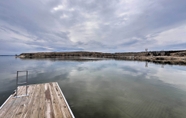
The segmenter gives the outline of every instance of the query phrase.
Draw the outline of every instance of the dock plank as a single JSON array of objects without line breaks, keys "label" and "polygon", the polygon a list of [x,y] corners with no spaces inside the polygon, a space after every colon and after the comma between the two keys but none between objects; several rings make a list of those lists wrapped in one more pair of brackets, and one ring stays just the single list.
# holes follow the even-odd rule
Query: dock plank
[{"label": "dock plank", "polygon": [[40,89],[41,89],[40,85],[36,85],[36,91],[32,97],[31,96],[32,101],[31,99],[31,104],[29,104],[28,108],[29,106],[29,110],[26,115],[26,118],[38,118],[39,114],[38,116],[39,112],[38,111],[40,102],[38,101],[40,96]]},{"label": "dock plank", "polygon": [[[71,111],[66,100],[62,94],[63,94],[60,89],[57,83],[55,82],[51,83],[37,84],[32,85],[28,85],[28,96],[16,97],[14,97],[15,93],[11,95],[4,105],[0,109],[0,118],[74,118],[74,116]],[[19,86],[18,89],[18,95],[24,95],[25,93],[25,87],[27,86]]]},{"label": "dock plank", "polygon": [[45,112],[44,112],[46,108],[45,105],[42,104],[45,104],[45,91],[44,86],[46,85],[42,84],[41,85],[41,92],[39,100],[40,104],[39,105],[39,118],[44,118],[45,114]]},{"label": "dock plank", "polygon": [[3,117],[4,117],[8,110],[14,102],[15,99],[10,99],[13,98],[11,97],[15,95],[13,95],[9,96],[9,98],[5,101],[6,105],[4,105],[1,109],[0,116]]},{"label": "dock plank", "polygon": [[67,110],[65,110],[66,106],[65,101],[63,99],[61,94],[60,93],[59,89],[55,87],[57,87],[58,86],[54,85],[54,90],[57,96],[58,100],[59,101],[63,101],[59,103],[60,107],[62,113],[64,118],[68,118],[68,113],[67,115],[65,111]]},{"label": "dock plank", "polygon": [[54,118],[54,114],[53,109],[51,98],[50,86],[47,84],[45,84],[45,104],[46,108],[45,117],[48,118]]},{"label": "dock plank", "polygon": [[29,105],[30,107],[32,104],[33,98],[35,97],[33,97],[35,94],[36,89],[37,90],[36,86],[37,87],[36,85],[31,85],[33,86],[29,86],[28,93],[29,96],[28,97],[27,101],[25,105],[25,107],[20,118],[23,118],[21,117],[26,118],[26,116],[28,113],[30,109]]},{"label": "dock plank", "polygon": [[27,107],[28,109],[27,105],[28,107],[30,96],[31,98],[34,93],[34,87],[36,86],[28,86],[28,94],[29,92],[28,96],[22,98],[22,101],[19,107],[19,108],[15,114],[14,118],[19,118],[23,117],[24,113],[26,113],[27,109],[28,111]]},{"label": "dock plank", "polygon": [[[8,107],[10,108],[6,110],[9,111],[2,117],[6,118],[12,118],[18,107],[16,106],[19,106],[21,102],[21,98],[18,98],[14,96],[13,96],[9,99],[13,99],[13,101],[10,107]],[[23,90],[24,92],[24,87],[20,86],[22,87],[18,87],[18,95],[21,95],[22,93]],[[6,107],[6,103],[5,106],[3,107]]]},{"label": "dock plank", "polygon": [[64,115],[63,115],[61,110],[60,107],[59,103],[60,103],[57,97],[57,95],[54,89],[54,87],[52,83],[50,85],[51,97],[52,103],[54,107],[53,108],[54,112],[54,116],[58,118],[65,118]]},{"label": "dock plank", "polygon": [[62,94],[64,94],[60,92],[62,92],[59,87],[58,84],[53,84],[54,88],[55,91],[58,98],[58,101],[62,101],[60,102],[59,103],[60,107],[62,112],[64,116],[64,118],[71,118],[70,114],[68,114],[70,111],[70,109],[68,109],[68,105],[66,104],[65,99]]}]

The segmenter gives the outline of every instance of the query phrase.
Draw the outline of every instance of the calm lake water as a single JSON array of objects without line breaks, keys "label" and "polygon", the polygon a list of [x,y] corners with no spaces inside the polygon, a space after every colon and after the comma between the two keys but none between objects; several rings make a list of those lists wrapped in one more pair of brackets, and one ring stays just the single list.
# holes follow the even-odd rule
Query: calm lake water
[{"label": "calm lake water", "polygon": [[126,61],[108,60],[86,61],[60,60],[25,60],[17,59],[14,57],[6,57],[0,56],[0,106],[16,88],[16,71],[21,70],[29,70],[29,84],[52,82],[58,82],[74,114],[76,118],[186,118],[186,66],[157,65],[149,62],[148,65],[144,62]]}]

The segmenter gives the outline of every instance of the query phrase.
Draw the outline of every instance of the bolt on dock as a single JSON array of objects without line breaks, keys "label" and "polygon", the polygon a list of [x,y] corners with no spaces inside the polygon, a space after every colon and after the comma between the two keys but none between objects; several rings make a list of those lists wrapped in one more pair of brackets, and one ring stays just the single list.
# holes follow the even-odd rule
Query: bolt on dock
[{"label": "bolt on dock", "polygon": [[[50,82],[52,83],[37,84],[22,86],[18,86],[17,91],[8,98],[0,108],[0,118],[75,118],[63,94],[57,82]],[[26,93],[25,91],[26,89]]]}]

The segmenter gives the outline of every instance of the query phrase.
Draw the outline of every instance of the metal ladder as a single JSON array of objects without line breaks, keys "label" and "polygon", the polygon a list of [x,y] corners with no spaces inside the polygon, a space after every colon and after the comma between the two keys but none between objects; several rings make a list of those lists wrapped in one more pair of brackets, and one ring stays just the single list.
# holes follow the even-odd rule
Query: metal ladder
[{"label": "metal ladder", "polygon": [[[16,87],[17,85],[16,90],[16,92],[14,93],[16,93],[14,97],[21,97],[28,96],[28,90],[27,92],[28,86],[27,87],[28,83],[28,71],[17,71],[16,82]],[[26,92],[25,93],[27,94],[21,95],[18,96],[18,87],[19,85],[23,85],[26,84],[25,88],[26,86]],[[25,72],[26,74],[26,81],[21,83],[19,83],[18,79],[19,81],[19,73],[21,72]]]}]

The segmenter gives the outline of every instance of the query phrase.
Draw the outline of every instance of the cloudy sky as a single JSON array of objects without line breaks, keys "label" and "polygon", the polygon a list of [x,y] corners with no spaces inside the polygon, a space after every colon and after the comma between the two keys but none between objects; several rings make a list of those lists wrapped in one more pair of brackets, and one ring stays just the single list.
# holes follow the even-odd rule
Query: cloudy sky
[{"label": "cloudy sky", "polygon": [[24,52],[58,51],[91,51],[114,52],[139,51],[144,51],[146,47],[150,50],[159,50],[186,49],[186,0],[0,0],[0,54],[18,54]]}]

